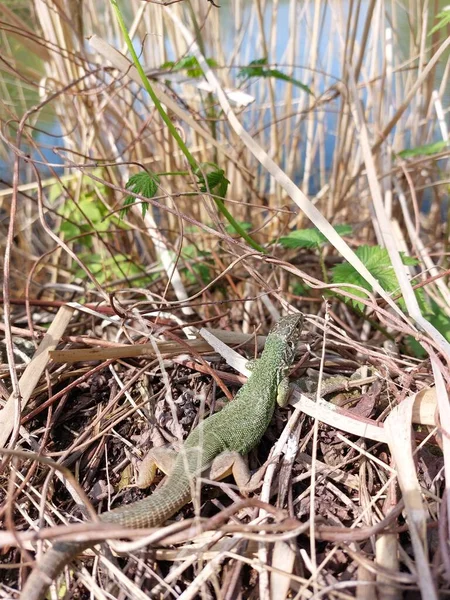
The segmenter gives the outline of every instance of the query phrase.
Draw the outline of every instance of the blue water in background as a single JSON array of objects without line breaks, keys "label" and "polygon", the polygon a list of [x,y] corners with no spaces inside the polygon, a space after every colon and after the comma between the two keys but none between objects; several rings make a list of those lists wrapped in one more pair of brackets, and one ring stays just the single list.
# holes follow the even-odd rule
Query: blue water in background
[{"label": "blue water in background", "polygon": [[[289,33],[289,0],[283,0],[278,4],[276,28],[278,33],[275,51],[275,57],[271,57],[271,63],[280,63],[279,69],[305,84],[311,86],[316,97],[320,95],[340,79],[344,60],[337,51],[329,63],[329,44],[334,48],[340,48],[338,35],[333,25],[334,14],[327,2],[323,5],[320,29],[322,33],[318,49],[317,68],[328,74],[318,74],[312,85],[312,74],[308,68],[309,56],[309,43],[314,3],[307,0],[299,9],[306,7],[297,24],[297,39],[300,43],[295,62],[300,65],[292,70],[285,63],[284,55]],[[57,119],[37,126],[48,133],[36,133],[34,137],[47,162],[57,165],[63,165],[63,159],[52,150],[53,146],[62,146],[62,129]],[[336,142],[336,130],[340,98],[328,106],[325,117],[325,161],[326,171],[331,168]],[[242,21],[247,29],[247,36],[243,42],[241,55],[245,55],[245,64],[264,57],[256,27],[249,28],[251,6],[245,6],[243,10]],[[220,37],[225,56],[231,56],[235,42],[235,29],[231,3],[223,0],[220,9]],[[258,112],[256,121],[253,111],[249,108],[240,115],[241,122],[251,135],[252,130],[270,125],[274,115],[270,109]],[[409,32],[405,14],[403,12],[404,23],[398,20],[399,34],[396,51],[406,55]],[[306,146],[303,131],[298,150],[298,169],[294,179],[297,184],[302,180]],[[357,30],[356,40],[361,39],[369,1],[362,1]],[[145,119],[147,108],[145,102],[152,103],[144,91],[140,90],[140,101],[135,102],[134,109]],[[283,101],[289,83],[274,79],[276,102]],[[257,84],[249,80],[242,86],[243,90],[256,97],[256,106],[262,101]],[[267,39],[271,28],[272,4],[268,3],[265,10],[264,25]],[[0,176],[8,181],[10,174],[10,166],[0,162]],[[319,181],[311,176],[309,194],[316,194],[319,188]],[[293,100],[307,96],[306,92],[293,85]],[[40,170],[43,177],[49,177],[52,173],[48,167],[41,165]],[[168,40],[166,44],[169,58],[176,59]],[[135,45],[137,52],[141,52],[141,40],[136,39]],[[54,167],[56,174],[62,174],[63,167]],[[33,159],[40,159],[36,151],[30,151]],[[341,6],[345,11],[348,7],[348,1],[343,1]],[[312,166],[312,173],[318,172],[319,164]],[[245,65],[239,63],[233,71],[237,75],[238,68]],[[236,88],[242,84],[242,80],[235,79]],[[444,101],[450,102],[450,89]],[[301,124],[302,129],[306,131],[306,119]],[[366,94],[362,92],[361,99],[364,104]],[[438,68],[442,75],[443,63]],[[404,44],[401,40],[404,26]],[[176,90],[182,95],[183,87]],[[290,123],[294,128],[295,116]],[[268,103],[268,98],[264,96],[264,102]],[[397,63],[401,62],[401,58],[397,57]],[[436,140],[440,133],[436,130]],[[383,55],[380,51],[380,62]],[[150,35],[148,43],[152,43]],[[297,106],[293,104],[293,112]],[[283,161],[288,158],[283,155]],[[213,57],[212,50],[209,57]],[[259,175],[263,172],[261,167]]]}]

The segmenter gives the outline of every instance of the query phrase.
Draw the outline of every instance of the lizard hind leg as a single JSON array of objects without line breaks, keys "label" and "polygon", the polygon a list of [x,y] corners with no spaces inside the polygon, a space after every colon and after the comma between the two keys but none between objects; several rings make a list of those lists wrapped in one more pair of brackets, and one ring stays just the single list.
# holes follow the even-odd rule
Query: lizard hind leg
[{"label": "lizard hind leg", "polygon": [[140,464],[138,469],[137,486],[142,489],[144,489],[151,485],[155,477],[157,468],[167,475],[171,473],[176,459],[178,455],[176,451],[168,447],[159,447],[151,449]]},{"label": "lizard hind leg", "polygon": [[252,475],[249,469],[246,459],[240,454],[234,451],[224,451],[213,459],[210,467],[209,474],[210,478],[214,480],[220,480],[232,474],[241,493],[245,496],[250,492],[255,490],[261,482],[263,471],[260,469]]}]

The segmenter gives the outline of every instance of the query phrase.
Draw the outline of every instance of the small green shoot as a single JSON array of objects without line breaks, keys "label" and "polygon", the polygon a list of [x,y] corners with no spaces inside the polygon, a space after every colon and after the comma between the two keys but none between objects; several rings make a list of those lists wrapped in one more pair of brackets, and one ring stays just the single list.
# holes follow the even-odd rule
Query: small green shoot
[{"label": "small green shoot", "polygon": [[[196,57],[194,56],[188,55],[177,61],[167,61],[160,66],[160,70],[169,70],[172,72],[177,72],[185,70],[187,75],[192,78],[199,78],[203,76],[203,71],[200,66]],[[215,60],[211,58],[207,58],[206,61],[208,65],[212,68],[216,68],[218,64]]]},{"label": "small green shoot", "polygon": [[396,154],[404,159],[412,158],[419,156],[430,156],[441,152],[448,148],[448,142],[443,141],[436,142],[421,146],[411,149],[406,149],[401,151]]},{"label": "small green shoot", "polygon": [[200,164],[195,173],[198,178],[198,182],[200,187],[200,191],[204,193],[210,193],[220,197],[221,198],[225,198],[230,181],[225,176],[225,171],[221,169],[214,163],[209,162],[205,162]]},{"label": "small green shoot", "polygon": [[430,36],[439,30],[449,25],[450,23],[450,5],[444,7],[442,11],[436,15],[436,19],[439,19],[438,23],[431,29],[428,35]]},{"label": "small green shoot", "polygon": [[310,95],[314,95],[311,89],[306,84],[283,73],[277,69],[270,68],[267,58],[261,58],[253,61],[247,66],[240,69],[237,76],[241,78],[248,79],[257,77],[260,78],[272,78],[290,83],[295,86],[298,87]]}]

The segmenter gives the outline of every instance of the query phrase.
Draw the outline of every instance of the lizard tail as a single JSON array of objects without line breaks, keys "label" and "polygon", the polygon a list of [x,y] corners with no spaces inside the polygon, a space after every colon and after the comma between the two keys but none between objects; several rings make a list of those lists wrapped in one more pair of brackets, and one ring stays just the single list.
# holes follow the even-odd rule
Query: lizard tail
[{"label": "lizard tail", "polygon": [[[177,479],[173,477],[165,486],[150,496],[145,498],[130,505],[126,505],[100,515],[100,521],[120,525],[131,528],[148,528],[158,526],[180,509],[190,498],[190,489],[188,479],[182,476]],[[86,542],[57,542],[45,555],[40,563],[33,570],[29,576],[21,592],[20,600],[44,600],[48,589],[51,584],[69,562],[82,552],[98,543],[94,539]]]},{"label": "lizard tail", "polygon": [[82,552],[94,544],[91,540],[88,542],[57,542],[53,546],[45,555],[41,563],[35,567],[29,576],[21,593],[22,600],[44,600],[49,587],[54,579],[61,573],[65,565]]}]

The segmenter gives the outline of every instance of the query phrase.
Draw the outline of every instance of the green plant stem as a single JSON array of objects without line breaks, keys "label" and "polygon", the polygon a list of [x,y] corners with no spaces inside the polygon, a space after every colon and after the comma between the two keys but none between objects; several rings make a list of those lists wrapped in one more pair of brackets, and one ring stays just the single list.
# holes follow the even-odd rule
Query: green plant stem
[{"label": "green plant stem", "polygon": [[[210,126],[211,134],[216,140],[217,138],[216,116],[214,108],[214,98],[212,93],[208,92],[207,96],[206,111]],[[206,51],[202,36],[202,32],[199,26],[194,9],[190,0],[188,0],[187,5],[191,18],[194,29],[195,36],[201,52],[206,57]],[[218,162],[217,149],[214,146],[213,150],[215,162]]]},{"label": "green plant stem", "polygon": [[158,176],[160,177],[169,176],[187,176],[191,173],[187,171],[169,171],[167,172],[158,172]]},{"label": "green plant stem", "polygon": [[319,244],[318,247],[318,251],[319,263],[322,271],[322,275],[324,279],[324,282],[328,284],[329,282],[328,274],[324,258],[323,249]]},{"label": "green plant stem", "polygon": [[[140,76],[144,86],[149,95],[172,136],[185,156],[191,168],[194,172],[199,169],[199,165],[189,150],[162,106],[149,81],[141,65],[130,38],[119,7],[116,0],[110,0],[123,35],[135,66]],[[226,209],[222,199],[214,198],[214,200],[220,213],[226,218],[236,231],[252,248],[262,253],[266,253],[265,249],[252,239]]]},{"label": "green plant stem", "polygon": [[174,126],[171,120],[163,108],[148,79],[141,65],[130,38],[119,7],[116,0],[110,0],[117,17],[119,25],[123,34],[129,51],[132,57],[135,66],[142,80],[144,87],[149,94],[159,113],[164,122],[167,126],[170,132],[185,156],[192,169],[195,170],[198,166],[197,162],[189,150]]}]

